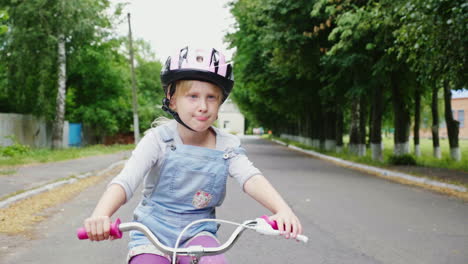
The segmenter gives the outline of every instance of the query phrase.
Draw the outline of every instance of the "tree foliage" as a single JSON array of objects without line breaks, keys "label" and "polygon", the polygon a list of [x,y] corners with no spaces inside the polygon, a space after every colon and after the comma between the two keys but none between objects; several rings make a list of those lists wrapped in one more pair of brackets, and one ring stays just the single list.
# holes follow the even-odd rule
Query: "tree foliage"
[{"label": "tree foliage", "polygon": [[432,0],[428,1],[416,0],[406,1],[396,7],[400,16],[401,27],[394,31],[396,38],[396,45],[390,50],[397,53],[399,58],[406,60],[418,74],[422,80],[449,79],[454,83],[454,89],[461,89],[467,82],[468,38],[466,37],[468,16],[468,2],[461,0],[450,1],[448,0]]},{"label": "tree foliage", "polygon": [[[101,137],[119,132],[129,132],[132,128],[132,117],[130,75],[130,69],[126,47],[126,38],[117,37],[113,28],[122,20],[121,11],[122,6],[117,6],[115,10],[109,10],[111,3],[107,0],[96,0],[76,1],[54,0],[13,1],[1,0],[0,10],[8,10],[9,17],[4,16],[2,11],[0,18],[9,27],[9,31],[0,37],[0,57],[0,112],[26,113],[44,117],[48,120],[53,119],[55,107],[57,68],[57,34],[62,33],[66,36],[67,74],[66,119],[72,122],[83,123]],[[151,46],[140,39],[136,46],[137,65],[136,69],[139,91],[140,118],[141,130],[147,129],[154,118],[161,114],[155,107],[162,99],[162,89],[159,81],[160,63],[151,52]]]},{"label": "tree foliage", "polygon": [[277,133],[290,133],[324,140],[340,128],[342,120],[346,121],[344,127],[352,128],[358,126],[360,143],[366,143],[366,134],[373,131],[371,141],[378,144],[381,140],[381,125],[395,127],[395,144],[407,144],[413,106],[420,96],[430,93],[432,86],[426,80],[440,81],[448,79],[455,89],[466,86],[467,26],[467,1],[432,0],[428,1],[418,0],[402,1],[378,0],[325,0],[303,1],[275,0],[241,0],[230,3],[231,12],[236,19],[235,32],[227,35],[226,39],[236,50],[234,57],[236,82],[233,97],[250,119],[260,125],[275,129]]},{"label": "tree foliage", "polygon": [[20,113],[32,113],[38,116],[44,116],[48,119],[53,119],[55,108],[57,69],[57,44],[59,35],[63,34],[66,38],[67,56],[73,60],[73,54],[79,50],[83,45],[98,41],[106,36],[104,28],[110,27],[110,21],[104,11],[109,5],[108,0],[95,0],[75,1],[53,0],[13,1],[4,0],[0,2],[0,7],[7,9],[9,16],[8,22],[9,30],[2,38],[3,48],[0,56],[6,66],[7,92],[9,100],[1,111],[13,110]]},{"label": "tree foliage", "polygon": [[0,35],[1,35],[7,32],[8,28],[4,23],[8,18],[8,14],[7,14],[6,10],[4,10],[0,9]]}]

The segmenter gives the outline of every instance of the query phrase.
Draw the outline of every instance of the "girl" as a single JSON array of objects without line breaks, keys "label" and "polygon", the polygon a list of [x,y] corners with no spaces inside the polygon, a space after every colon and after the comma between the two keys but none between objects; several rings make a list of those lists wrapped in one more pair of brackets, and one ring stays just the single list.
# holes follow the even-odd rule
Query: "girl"
[{"label": "girl", "polygon": [[[222,204],[225,194],[227,176],[229,175],[237,180],[243,190],[273,213],[272,220],[276,220],[280,229],[288,239],[291,233],[293,238],[302,233],[302,227],[296,215],[262,174],[248,159],[237,137],[223,132],[212,126],[218,116],[219,107],[227,98],[233,86],[232,70],[231,65],[225,62],[225,57],[213,48],[210,52],[200,49],[190,49],[186,47],[175,56],[169,57],[161,73],[161,78],[166,96],[163,101],[163,109],[172,115],[175,119],[150,129],[139,143],[122,171],[111,181],[92,214],[84,223],[90,239],[94,241],[109,239],[110,217],[126,202],[131,198],[140,183],[144,182],[143,198],[134,213],[134,220],[142,223],[149,227],[162,243],[172,248],[181,230],[192,221],[204,218],[215,218],[215,207]],[[142,233],[135,231],[130,233],[128,262],[132,264],[143,263],[170,263],[170,258],[157,250]],[[198,245],[209,247],[218,247],[219,243],[216,238],[217,223],[208,222],[193,226],[182,239],[183,246]],[[201,263],[227,263],[223,255],[202,257]],[[188,257],[180,257],[180,263],[189,263]]]}]

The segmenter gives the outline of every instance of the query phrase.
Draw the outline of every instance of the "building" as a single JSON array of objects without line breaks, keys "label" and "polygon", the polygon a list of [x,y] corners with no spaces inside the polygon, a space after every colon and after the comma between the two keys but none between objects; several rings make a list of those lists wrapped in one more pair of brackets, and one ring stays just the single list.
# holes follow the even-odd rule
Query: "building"
[{"label": "building", "polygon": [[455,92],[452,99],[452,110],[454,119],[455,119],[460,122],[459,127],[459,138],[468,139],[468,125],[467,121],[468,105],[468,90],[466,90],[459,92]]},{"label": "building", "polygon": [[[468,105],[468,90],[463,90],[459,91],[452,91],[452,113],[455,120],[459,121],[459,139],[468,139],[468,125],[467,121]],[[444,120],[439,126],[439,137],[443,138],[447,138],[448,136],[446,125]],[[430,127],[420,130],[420,136],[424,138],[432,138],[432,133]],[[439,109],[443,112],[445,110]]]},{"label": "building", "polygon": [[238,135],[244,135],[245,127],[245,119],[241,112],[239,111],[238,107],[234,104],[230,98],[228,98],[221,107],[219,111],[218,118],[218,128],[219,128],[226,132]]}]

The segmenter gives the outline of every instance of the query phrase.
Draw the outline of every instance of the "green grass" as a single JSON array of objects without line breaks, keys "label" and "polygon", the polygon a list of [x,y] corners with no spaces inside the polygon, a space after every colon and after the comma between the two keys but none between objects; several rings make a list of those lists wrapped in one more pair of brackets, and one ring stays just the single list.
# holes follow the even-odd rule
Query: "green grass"
[{"label": "green grass", "polygon": [[[460,140],[459,142],[461,155],[462,157],[461,161],[455,161],[451,159],[448,139],[440,139],[440,145],[442,156],[441,160],[433,157],[433,153],[432,140],[428,139],[421,139],[420,144],[421,156],[416,158],[417,165],[430,167],[451,169],[468,172],[468,140]],[[383,154],[384,158],[383,162],[372,160],[370,148],[367,148],[367,152],[365,156],[359,157],[348,153],[346,146],[342,153],[330,152],[313,148],[310,146],[289,140],[285,139],[275,138],[276,139],[295,146],[305,149],[313,150],[324,154],[356,162],[375,166],[384,167],[390,165],[388,162],[389,158],[393,153],[393,138],[386,137],[388,138],[383,138],[384,148]],[[410,149],[412,155],[414,152],[414,145],[411,141]],[[345,147],[348,142],[348,138],[344,138]]]},{"label": "green grass", "polygon": [[0,176],[4,175],[8,175],[16,173],[17,170],[13,169],[6,169],[4,170],[0,169]]},{"label": "green grass", "polygon": [[[108,146],[102,145],[96,145],[79,148],[71,148],[56,150],[46,149],[44,148],[32,149],[26,153],[19,154],[11,157],[0,156],[0,167],[6,167],[18,165],[22,165],[38,163],[42,163],[60,161],[90,156],[113,153],[125,150],[129,150],[133,149],[136,145],[131,144],[127,145],[112,145]],[[4,169],[3,171],[9,171]]]},{"label": "green grass", "polygon": [[[440,146],[442,157],[441,159],[438,159],[433,156],[433,148],[431,139],[421,139],[420,144],[421,156],[416,158],[417,164],[422,166],[451,169],[465,171],[463,172],[468,172],[468,140],[460,140],[459,144],[461,155],[461,161],[456,161],[452,160],[450,156],[450,149],[448,139],[440,139]],[[388,158],[392,154],[393,148],[393,138],[384,138],[384,157]],[[410,145],[410,150],[413,155],[414,153],[414,145],[412,141]]]}]

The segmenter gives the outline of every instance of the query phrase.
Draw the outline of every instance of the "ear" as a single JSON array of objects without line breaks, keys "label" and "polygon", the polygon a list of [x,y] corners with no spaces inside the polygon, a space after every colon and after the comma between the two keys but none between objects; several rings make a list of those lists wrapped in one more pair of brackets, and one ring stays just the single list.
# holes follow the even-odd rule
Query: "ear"
[{"label": "ear", "polygon": [[176,110],[176,97],[174,96],[171,97],[173,98],[169,98],[169,95],[167,98],[170,100],[169,107],[174,110]]}]

